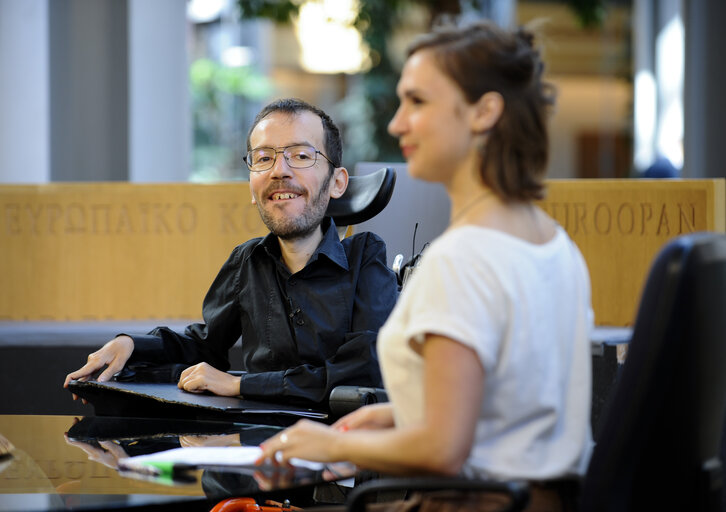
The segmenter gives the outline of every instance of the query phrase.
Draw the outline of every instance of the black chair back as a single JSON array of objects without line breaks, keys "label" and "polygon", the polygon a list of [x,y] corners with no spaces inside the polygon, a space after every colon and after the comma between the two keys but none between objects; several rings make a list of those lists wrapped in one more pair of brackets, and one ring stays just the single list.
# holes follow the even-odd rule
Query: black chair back
[{"label": "black chair back", "polygon": [[361,223],[372,218],[382,211],[389,202],[393,193],[396,177],[395,170],[391,168],[382,168],[370,174],[358,176],[350,176],[348,186],[344,194],[339,198],[331,200],[325,213],[334,219],[336,226],[347,226]]},{"label": "black chair back", "polygon": [[620,512],[658,510],[710,511],[720,508],[721,478],[720,443],[726,396],[726,235],[711,233],[695,233],[677,237],[666,244],[653,263],[644,289],[622,373],[605,412],[583,488],[582,511],[615,511]]}]

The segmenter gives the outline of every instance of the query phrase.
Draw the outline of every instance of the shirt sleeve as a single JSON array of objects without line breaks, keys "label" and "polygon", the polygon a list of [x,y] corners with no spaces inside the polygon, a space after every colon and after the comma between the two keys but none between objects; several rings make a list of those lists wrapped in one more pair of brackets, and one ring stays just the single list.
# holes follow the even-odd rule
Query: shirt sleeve
[{"label": "shirt sleeve", "polygon": [[369,233],[360,263],[360,270],[354,297],[349,331],[345,334],[337,351],[320,366],[305,364],[284,370],[259,373],[246,373],[241,377],[240,392],[242,396],[272,398],[300,398],[320,404],[326,403],[333,388],[340,385],[352,385],[382,387],[382,379],[376,351],[376,342],[378,331],[388,317],[397,299],[398,288],[395,275],[387,266],[385,243],[377,236]]},{"label": "shirt sleeve", "polygon": [[223,266],[211,286],[204,300],[203,307],[203,323],[197,323],[187,326],[184,333],[178,333],[167,327],[158,327],[145,335],[128,335],[134,340],[134,349],[130,361],[146,361],[154,363],[182,363],[192,365],[201,362],[206,362],[220,370],[225,371],[230,367],[228,352],[240,336],[238,305],[236,298],[236,294],[241,246],[238,246]]},{"label": "shirt sleeve", "polygon": [[405,338],[422,343],[427,333],[447,337],[474,349],[486,371],[491,371],[497,360],[502,335],[506,327],[507,294],[503,290],[495,268],[484,258],[475,258],[457,251],[456,247],[444,246],[440,243],[429,248],[416,272],[407,286],[406,293],[410,295],[409,307],[410,315],[405,333]]}]

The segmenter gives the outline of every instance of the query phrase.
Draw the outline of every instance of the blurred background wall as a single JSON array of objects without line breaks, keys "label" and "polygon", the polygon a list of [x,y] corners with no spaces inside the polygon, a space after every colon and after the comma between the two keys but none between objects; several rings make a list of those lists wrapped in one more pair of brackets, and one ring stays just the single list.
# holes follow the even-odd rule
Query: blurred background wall
[{"label": "blurred background wall", "polygon": [[441,0],[51,0],[0,0],[0,183],[109,180],[141,182],[245,180],[248,176],[242,159],[247,128],[256,111],[270,99],[296,95],[328,110],[344,129],[346,164],[350,169],[365,161],[401,161],[394,141],[384,131],[396,107],[393,91],[406,43],[442,15],[450,14],[467,18],[488,17],[506,26],[536,21],[547,64],[547,76],[559,89],[559,104],[552,120],[551,178],[638,177],[655,164],[678,177],[726,176],[717,154],[720,143],[718,123],[726,112],[722,93],[726,80],[719,29],[725,20],[726,3],[721,0],[589,0],[585,1]]}]

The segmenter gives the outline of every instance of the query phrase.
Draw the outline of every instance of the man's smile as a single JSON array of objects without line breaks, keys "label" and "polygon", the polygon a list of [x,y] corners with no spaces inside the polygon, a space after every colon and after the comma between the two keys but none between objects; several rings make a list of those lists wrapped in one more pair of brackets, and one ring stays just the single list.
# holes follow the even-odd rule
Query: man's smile
[{"label": "man's smile", "polygon": [[269,196],[269,199],[275,201],[282,200],[286,200],[293,199],[299,197],[299,194],[291,192],[275,192]]}]

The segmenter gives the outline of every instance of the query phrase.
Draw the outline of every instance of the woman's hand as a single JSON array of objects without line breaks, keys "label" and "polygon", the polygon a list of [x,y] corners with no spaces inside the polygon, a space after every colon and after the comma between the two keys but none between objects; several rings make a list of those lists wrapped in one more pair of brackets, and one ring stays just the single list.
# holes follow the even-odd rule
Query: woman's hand
[{"label": "woman's hand", "polygon": [[347,430],[377,430],[393,427],[393,410],[390,403],[382,403],[363,407],[343,417],[331,426],[308,420],[301,420],[293,426],[265,441],[261,446],[263,453],[258,462],[268,459],[277,463],[285,463],[294,458],[323,462],[338,462],[346,459],[345,455],[338,452],[338,442]]},{"label": "woman's hand", "polygon": [[281,464],[287,463],[293,458],[322,462],[336,462],[342,460],[336,450],[337,441],[345,434],[327,425],[309,420],[300,420],[295,425],[272,437],[261,444],[262,454],[256,463],[260,464],[266,460]]},{"label": "woman's hand", "polygon": [[391,403],[380,403],[362,407],[341,418],[333,424],[333,428],[342,431],[361,429],[377,429],[390,428],[394,426],[393,408]]}]

